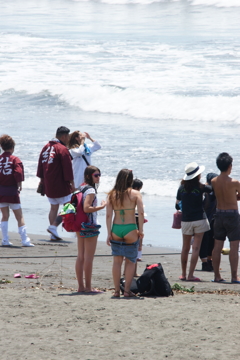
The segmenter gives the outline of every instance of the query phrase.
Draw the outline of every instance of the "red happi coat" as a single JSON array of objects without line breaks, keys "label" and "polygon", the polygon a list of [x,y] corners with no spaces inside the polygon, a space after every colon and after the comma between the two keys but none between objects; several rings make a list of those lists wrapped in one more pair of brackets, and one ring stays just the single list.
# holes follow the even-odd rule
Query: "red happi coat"
[{"label": "red happi coat", "polygon": [[0,155],[0,203],[16,203],[14,204],[20,203],[19,193],[17,183],[24,181],[24,170],[23,165],[21,161],[18,157],[12,155],[7,151]]},{"label": "red happi coat", "polygon": [[48,197],[53,198],[58,198],[69,195],[71,192],[71,188],[70,183],[73,179],[73,173],[71,159],[68,149],[64,145],[57,141],[53,140],[44,146],[41,152],[39,159],[37,172],[37,176],[44,181],[45,192]]}]

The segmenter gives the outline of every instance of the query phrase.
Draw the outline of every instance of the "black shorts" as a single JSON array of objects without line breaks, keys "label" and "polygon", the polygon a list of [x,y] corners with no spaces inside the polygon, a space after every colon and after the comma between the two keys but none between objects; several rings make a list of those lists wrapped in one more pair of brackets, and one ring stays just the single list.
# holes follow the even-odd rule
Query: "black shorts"
[{"label": "black shorts", "polygon": [[229,241],[233,241],[240,240],[240,216],[238,212],[217,212],[215,216],[214,229],[214,238],[218,240],[222,240],[223,242],[228,236]]}]

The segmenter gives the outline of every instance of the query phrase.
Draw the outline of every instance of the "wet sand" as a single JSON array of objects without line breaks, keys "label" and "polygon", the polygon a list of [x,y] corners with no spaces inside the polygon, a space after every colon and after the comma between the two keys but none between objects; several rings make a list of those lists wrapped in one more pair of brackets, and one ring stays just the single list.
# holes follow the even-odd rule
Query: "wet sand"
[{"label": "wet sand", "polygon": [[[10,239],[15,244],[13,248],[1,248],[0,275],[1,282],[5,279],[12,283],[0,283],[1,303],[1,338],[0,343],[1,359],[79,359],[83,360],[108,359],[205,359],[239,359],[240,285],[230,284],[230,269],[227,256],[222,256],[222,275],[229,283],[212,283],[213,273],[198,271],[194,274],[202,279],[201,283],[183,282],[178,281],[180,273],[180,259],[179,250],[146,246],[143,249],[143,261],[138,263],[138,272],[142,273],[146,264],[161,262],[171,285],[177,283],[188,288],[194,287],[195,293],[183,293],[175,292],[173,297],[161,298],[111,299],[113,286],[111,274],[112,257],[110,255],[110,248],[103,242],[98,243],[93,271],[93,286],[103,290],[104,294],[90,295],[78,294],[74,267],[76,256],[76,241],[68,238],[58,243],[50,243],[47,236],[30,235],[36,247],[32,248],[21,248],[18,234],[11,233]],[[27,279],[23,276],[35,273],[39,279]],[[20,273],[23,277],[14,279],[14,273]],[[202,268],[200,261],[196,269]]]}]

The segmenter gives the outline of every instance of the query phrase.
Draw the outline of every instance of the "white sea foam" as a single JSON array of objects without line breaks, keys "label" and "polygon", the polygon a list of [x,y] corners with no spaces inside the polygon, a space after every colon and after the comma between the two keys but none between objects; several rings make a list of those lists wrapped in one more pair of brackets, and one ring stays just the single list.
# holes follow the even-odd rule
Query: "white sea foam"
[{"label": "white sea foam", "polygon": [[240,5],[240,4],[239,0],[194,0],[190,1],[190,4],[195,5],[213,6],[220,7],[239,7]]},{"label": "white sea foam", "polygon": [[35,176],[26,176],[24,182],[22,184],[23,190],[21,191],[24,191],[24,189],[29,189],[33,190],[36,189],[37,191],[38,182],[39,184],[40,179]]},{"label": "white sea foam", "polygon": [[128,90],[120,91],[113,89],[103,89],[100,87],[91,87],[87,88],[79,88],[72,94],[66,93],[61,95],[60,98],[67,101],[71,105],[79,106],[83,111],[96,111],[108,113],[129,115],[138,118],[168,119],[181,120],[204,121],[234,121],[240,123],[240,96],[233,97],[215,96],[196,97],[190,96],[166,95],[158,94],[154,94],[146,90],[126,89]]},{"label": "white sea foam", "polygon": [[20,35],[4,34],[0,43],[3,60],[0,66],[1,78],[0,91],[4,92],[10,89],[28,94],[37,94],[45,98],[49,94],[58,98],[70,105],[76,106],[85,111],[95,111],[104,113],[121,114],[139,118],[168,119],[174,119],[196,121],[231,121],[240,122],[239,94],[240,72],[238,65],[240,58],[240,47],[223,43],[220,49],[219,46],[205,43],[194,48],[155,43],[122,42],[124,41],[105,42],[44,39]]},{"label": "white sea foam", "polygon": [[[198,6],[200,5],[205,6],[226,7],[239,7],[240,5],[239,0],[187,0],[190,6]],[[183,0],[95,0],[93,1],[95,2],[104,3],[112,5],[121,5],[134,4],[138,4],[147,5],[155,3],[169,3],[180,2]],[[73,0],[71,1],[78,2],[90,2],[94,0],[91,0]]]},{"label": "white sea foam", "polygon": [[[178,120],[186,120],[195,122],[200,121],[233,122],[240,123],[240,95],[232,97],[218,95],[218,96],[209,95],[205,96],[190,96],[152,93],[148,90],[128,89],[120,91],[116,88],[96,86],[83,86],[69,87],[66,85],[61,88],[53,86],[50,92],[53,96],[57,96],[61,100],[72,106],[76,106],[85,111],[95,111],[103,113],[127,115],[137,118],[163,120],[167,119]],[[35,94],[46,99],[47,94]],[[34,91],[30,85],[28,93],[34,93]]]},{"label": "white sea foam", "polygon": [[[168,197],[176,196],[176,192],[179,185],[179,181],[164,181],[153,179],[147,179],[143,180],[144,185],[142,189],[142,193],[148,195],[154,195]],[[113,188],[115,181],[115,177],[108,176],[102,175],[101,182],[98,191],[101,194],[106,194]],[[27,177],[23,183],[23,191],[29,189],[33,190],[37,188],[39,180],[37,177],[29,176],[31,177]]]}]

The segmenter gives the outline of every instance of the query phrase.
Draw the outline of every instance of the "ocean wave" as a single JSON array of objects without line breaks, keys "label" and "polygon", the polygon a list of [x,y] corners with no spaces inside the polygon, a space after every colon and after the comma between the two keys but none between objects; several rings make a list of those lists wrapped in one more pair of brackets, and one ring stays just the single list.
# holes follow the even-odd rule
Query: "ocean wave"
[{"label": "ocean wave", "polygon": [[[166,181],[168,180],[163,181],[154,179],[146,179],[142,181],[144,184],[141,192],[144,195],[151,195],[169,197],[175,196],[180,182],[178,181]],[[113,187],[115,183],[115,177],[107,176],[103,174],[100,185],[98,191],[101,194],[107,194]],[[39,178],[32,176],[28,176],[23,183],[23,189],[22,191],[30,189],[31,190],[37,189],[38,184],[39,182]]]},{"label": "ocean wave", "polygon": [[91,87],[78,88],[74,93],[65,92],[67,93],[60,95],[60,99],[65,101],[72,106],[77,106],[84,111],[95,111],[103,113],[118,114],[130,116],[136,118],[149,119],[147,118],[163,120],[168,119],[179,120],[202,121],[223,121],[240,122],[240,110],[239,106],[240,100],[240,95],[232,97],[222,96],[213,96],[209,95],[200,97],[190,96],[184,96],[168,94],[164,95],[146,90],[130,89],[123,90],[104,88],[95,86]]},{"label": "ocean wave", "polygon": [[[121,5],[136,4],[149,5],[157,3],[169,3],[182,2],[182,0],[73,0],[71,1],[78,2],[94,2],[107,4],[112,5]],[[240,7],[240,5],[239,0],[187,0],[187,3],[192,6],[205,6],[224,7]]]},{"label": "ocean wave", "polygon": [[40,93],[28,95],[26,92],[17,92],[11,91],[1,92],[0,96],[12,97],[12,101],[19,97],[18,103],[20,101],[37,105],[56,106],[56,105],[77,107],[86,112],[95,112],[120,115],[128,116],[141,119],[168,120],[177,120],[197,122],[197,121],[214,122],[229,122],[240,123],[240,95],[229,96],[215,95],[198,96],[165,94],[155,93],[148,90],[132,89],[131,88],[124,90],[112,87],[100,86],[77,86],[76,88],[65,86],[59,91],[59,87],[50,91],[44,91]]},{"label": "ocean wave", "polygon": [[0,68],[0,90],[2,95],[0,101],[7,104],[14,96],[15,106],[27,101],[28,105],[39,106],[46,104],[50,107],[68,105],[77,107],[84,111],[124,115],[142,119],[204,121],[223,121],[240,122],[240,110],[239,106],[240,94],[240,72],[238,64],[240,59],[240,51],[239,42],[203,42],[195,46],[183,45],[171,45],[157,42],[121,41],[106,41],[53,39],[37,38],[33,36],[4,33],[1,38],[0,45],[0,55],[3,59]]},{"label": "ocean wave", "polygon": [[196,5],[196,6],[200,5],[207,6],[224,7],[240,7],[240,5],[239,0],[192,0],[194,1],[189,1],[191,5]]}]

